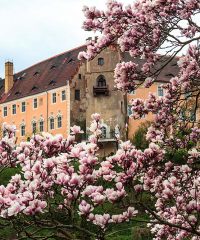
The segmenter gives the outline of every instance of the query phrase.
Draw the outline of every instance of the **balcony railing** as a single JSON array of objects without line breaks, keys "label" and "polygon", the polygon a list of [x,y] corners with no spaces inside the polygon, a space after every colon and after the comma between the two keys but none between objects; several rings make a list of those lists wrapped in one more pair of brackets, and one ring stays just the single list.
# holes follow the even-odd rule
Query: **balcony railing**
[{"label": "balcony railing", "polygon": [[[106,133],[102,133],[99,139],[99,142],[111,141],[115,141],[116,139],[115,133],[114,130],[110,130],[112,131],[107,131]],[[91,134],[92,133],[86,132],[88,133],[84,134],[83,138],[87,141],[89,137]]]},{"label": "balcony railing", "polygon": [[93,86],[93,94],[94,96],[103,95],[108,96],[109,94],[109,86],[107,85],[103,86]]}]

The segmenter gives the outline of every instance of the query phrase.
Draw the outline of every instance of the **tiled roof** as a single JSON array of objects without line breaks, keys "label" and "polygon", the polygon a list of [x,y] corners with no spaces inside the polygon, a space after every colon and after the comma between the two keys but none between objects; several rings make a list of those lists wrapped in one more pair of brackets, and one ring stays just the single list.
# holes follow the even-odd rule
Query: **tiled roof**
[{"label": "tiled roof", "polygon": [[[178,74],[179,69],[177,63],[179,57],[175,57],[165,66],[164,66],[166,63],[170,58],[170,56],[162,56],[161,54],[161,60],[156,63],[152,72],[156,72],[154,71],[162,68],[163,65],[164,67],[162,71],[161,71],[156,80],[156,81],[161,82],[169,82],[170,79]],[[133,61],[140,65],[139,66],[139,67],[143,67],[142,66],[145,60],[139,59],[134,60],[127,51],[126,53],[123,54],[123,61],[127,62],[129,61]]]},{"label": "tiled roof", "polygon": [[[79,52],[87,50],[84,44],[83,46],[78,47],[50,58],[36,64],[18,73],[14,74],[14,84],[11,90],[6,94],[4,94],[4,79],[0,79],[0,103],[8,102],[28,96],[34,95],[39,93],[59,87],[66,85],[66,81],[72,79],[77,72],[80,65],[80,61],[77,58]],[[177,59],[174,58],[164,69],[159,75],[157,80],[163,82],[168,82],[170,78],[178,73],[178,68],[176,63]],[[134,60],[128,53],[124,53],[123,61],[129,61]],[[143,60],[137,59],[137,63],[141,66]],[[156,68],[162,65],[161,61],[156,64]]]},{"label": "tiled roof", "polygon": [[59,87],[66,85],[67,80],[71,80],[77,72],[80,65],[80,61],[77,58],[79,52],[86,49],[85,45],[79,47],[63,53],[55,56],[43,61],[36,64],[18,73],[14,74],[14,84],[11,90],[6,94],[4,94],[4,80],[0,80],[0,97],[1,95],[0,103],[8,102],[14,100],[28,96],[34,95],[39,93]]}]

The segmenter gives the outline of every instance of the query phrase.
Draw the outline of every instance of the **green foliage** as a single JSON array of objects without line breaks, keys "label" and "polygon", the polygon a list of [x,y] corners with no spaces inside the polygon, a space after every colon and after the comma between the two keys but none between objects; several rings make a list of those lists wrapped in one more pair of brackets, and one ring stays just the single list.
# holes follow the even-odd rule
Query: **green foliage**
[{"label": "green foliage", "polygon": [[8,183],[12,176],[13,176],[18,173],[20,173],[20,170],[22,169],[15,167],[17,168],[7,168],[3,170],[0,174],[0,185],[6,185]]},{"label": "green foliage", "polygon": [[[148,234],[148,230],[143,231],[145,228],[146,224],[139,221],[146,220],[146,216],[141,212],[137,218],[139,222],[136,220],[124,223],[120,226],[114,224],[110,226],[106,234],[105,239],[108,240],[114,239],[119,240],[131,240],[135,239],[139,240],[150,239]],[[33,232],[38,231],[38,236],[40,236],[40,239],[47,239],[52,240],[63,239],[62,232],[58,233],[57,229],[52,228],[40,228],[38,224],[30,226],[24,226],[24,222],[17,218],[12,220],[17,222],[14,225],[18,228],[14,230],[12,223],[6,220],[0,219],[0,239],[16,239],[17,233],[21,229],[25,227],[29,232]],[[68,218],[66,212],[54,208],[54,204],[63,201],[57,194],[52,201],[49,201],[49,205],[51,205],[51,212],[46,212],[37,217],[38,223],[43,220],[53,218],[54,220],[66,225],[70,225],[71,223]],[[8,168],[3,171],[0,175],[0,183],[6,185],[14,174],[20,173],[21,169],[19,166],[15,168]],[[69,239],[94,240],[93,237],[81,232],[76,229],[67,229],[63,231],[69,233]],[[113,214],[117,214],[123,210],[123,206],[120,202],[115,208],[112,203],[108,203],[104,206],[99,206],[99,212],[112,212]],[[98,227],[93,225],[89,222],[83,217],[79,223],[81,228],[88,230],[92,230],[92,232],[98,232]],[[23,221],[34,221],[30,216],[25,216]],[[23,237],[24,240],[32,239],[24,234]],[[106,187],[112,187],[112,183],[106,183]],[[79,165],[74,161],[75,168]],[[74,217],[76,219],[79,217],[75,214]],[[102,185],[103,184],[100,180],[99,184]]]},{"label": "green foliage", "polygon": [[135,148],[143,150],[148,147],[148,141],[146,139],[146,135],[148,128],[151,124],[151,122],[147,121],[143,123],[142,123],[136,131],[134,135],[133,134],[132,143],[137,147]]},{"label": "green foliage", "polygon": [[151,240],[152,238],[150,231],[148,228],[141,227],[135,226],[137,227],[133,227],[132,230],[132,240]]},{"label": "green foliage", "polygon": [[182,148],[178,149],[174,149],[167,151],[166,156],[165,154],[167,161],[171,161],[177,164],[186,164],[187,157],[188,153],[186,149],[181,149]]}]

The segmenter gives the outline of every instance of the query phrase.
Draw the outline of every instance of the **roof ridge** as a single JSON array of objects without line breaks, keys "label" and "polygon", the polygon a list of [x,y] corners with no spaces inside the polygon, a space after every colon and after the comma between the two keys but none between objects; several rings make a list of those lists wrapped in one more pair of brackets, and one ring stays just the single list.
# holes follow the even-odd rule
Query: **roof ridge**
[{"label": "roof ridge", "polygon": [[79,46],[63,52],[59,54],[57,54],[44,60],[38,62],[20,71],[16,73],[13,74],[15,75],[25,71],[26,70],[31,68],[37,65],[47,61],[49,60],[65,54],[69,52],[74,51],[85,46],[86,46],[86,44],[82,44],[84,45]]}]

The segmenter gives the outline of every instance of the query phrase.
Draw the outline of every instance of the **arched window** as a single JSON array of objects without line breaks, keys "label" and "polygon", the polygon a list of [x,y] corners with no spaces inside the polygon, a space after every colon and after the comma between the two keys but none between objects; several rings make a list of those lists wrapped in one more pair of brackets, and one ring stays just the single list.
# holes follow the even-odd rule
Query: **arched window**
[{"label": "arched window", "polygon": [[23,123],[21,126],[21,136],[25,136],[25,125]]},{"label": "arched window", "polygon": [[44,131],[44,119],[40,119],[39,124],[39,131],[42,132]]},{"label": "arched window", "polygon": [[57,118],[57,127],[60,128],[62,127],[62,117],[59,115]]},{"label": "arched window", "polygon": [[106,81],[104,76],[102,75],[100,75],[97,79],[97,87],[105,87],[106,85]]},{"label": "arched window", "polygon": [[53,130],[54,128],[54,118],[52,116],[50,119],[50,130]]},{"label": "arched window", "polygon": [[32,133],[35,134],[36,132],[37,125],[35,121],[33,121],[32,124]]}]

